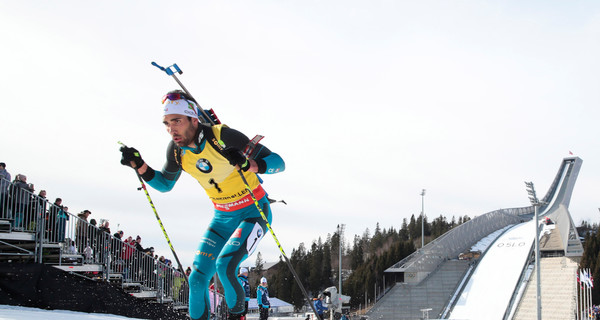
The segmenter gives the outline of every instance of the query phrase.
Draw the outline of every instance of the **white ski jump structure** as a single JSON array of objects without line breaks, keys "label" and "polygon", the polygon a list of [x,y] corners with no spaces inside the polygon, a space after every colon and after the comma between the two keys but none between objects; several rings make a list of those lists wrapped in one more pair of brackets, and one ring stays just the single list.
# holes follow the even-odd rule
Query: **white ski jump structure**
[{"label": "white ski jump structure", "polygon": [[[535,233],[534,206],[521,208],[501,209],[477,217],[453,229],[386,270],[386,277],[397,284],[378,299],[378,303],[367,313],[370,319],[423,319],[423,310],[428,310],[428,315],[433,319],[536,319],[535,279],[532,275],[534,271]],[[557,174],[538,210],[540,218],[537,225],[544,229],[540,234],[542,301],[543,319],[575,319],[576,297],[576,271],[579,260],[583,253],[583,248],[568,209],[569,203],[582,162],[577,156],[563,159]],[[557,272],[550,268],[553,263],[558,265]],[[467,252],[469,259],[458,259]],[[552,298],[561,296],[560,303]]]}]

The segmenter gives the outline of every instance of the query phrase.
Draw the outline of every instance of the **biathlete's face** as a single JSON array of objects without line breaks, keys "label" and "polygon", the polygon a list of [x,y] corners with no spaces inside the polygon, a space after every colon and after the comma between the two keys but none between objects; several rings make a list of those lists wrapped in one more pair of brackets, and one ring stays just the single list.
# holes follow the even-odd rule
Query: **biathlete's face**
[{"label": "biathlete's face", "polygon": [[167,131],[171,136],[174,143],[179,147],[195,147],[194,139],[196,131],[198,127],[198,119],[194,118],[189,119],[187,116],[175,114],[165,115],[163,118],[163,123],[166,127]]}]

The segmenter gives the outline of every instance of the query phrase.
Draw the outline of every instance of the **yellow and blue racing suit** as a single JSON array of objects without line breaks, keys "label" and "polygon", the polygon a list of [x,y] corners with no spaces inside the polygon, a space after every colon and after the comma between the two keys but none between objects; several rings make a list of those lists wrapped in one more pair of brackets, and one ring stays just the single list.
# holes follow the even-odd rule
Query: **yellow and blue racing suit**
[{"label": "yellow and blue racing suit", "polygon": [[[245,310],[245,293],[236,275],[240,265],[256,248],[258,243],[268,229],[237,171],[219,151],[224,147],[232,147],[243,151],[250,140],[239,131],[221,125],[209,126],[201,124],[196,134],[196,148],[178,147],[171,141],[167,150],[167,161],[161,171],[156,171],[149,168],[142,176],[152,187],[162,192],[170,191],[183,170],[188,173],[200,183],[215,206],[215,214],[207,229],[202,236],[193,264],[192,272],[189,278],[190,285],[189,312],[192,319],[209,319],[209,282],[216,271],[224,288],[226,301],[231,313],[238,314]],[[257,145],[249,158],[254,159],[258,166],[258,173],[267,174],[282,172],[286,167],[281,157],[261,144]],[[243,173],[270,224],[272,218],[269,202],[265,191],[257,174],[248,171]]]}]

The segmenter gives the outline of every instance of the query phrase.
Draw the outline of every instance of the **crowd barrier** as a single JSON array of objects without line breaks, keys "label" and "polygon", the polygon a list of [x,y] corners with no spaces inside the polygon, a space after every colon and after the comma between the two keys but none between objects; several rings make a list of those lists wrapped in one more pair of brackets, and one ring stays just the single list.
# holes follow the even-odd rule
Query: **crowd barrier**
[{"label": "crowd barrier", "polygon": [[[15,188],[13,183],[2,179],[0,186],[4,186],[5,190],[0,190],[0,226],[3,232],[20,232],[31,235],[31,239],[35,242],[35,249],[22,250],[31,254],[33,260],[37,263],[64,265],[77,265],[94,266],[84,275],[105,281],[120,280],[124,289],[137,287],[141,298],[155,298],[160,302],[172,302],[174,306],[187,306],[189,301],[189,290],[184,274],[171,265],[159,260],[149,251],[143,252],[76,215],[64,211],[62,206],[57,206],[46,199],[22,188]],[[53,247],[57,249],[59,257],[48,255],[44,248]]]}]

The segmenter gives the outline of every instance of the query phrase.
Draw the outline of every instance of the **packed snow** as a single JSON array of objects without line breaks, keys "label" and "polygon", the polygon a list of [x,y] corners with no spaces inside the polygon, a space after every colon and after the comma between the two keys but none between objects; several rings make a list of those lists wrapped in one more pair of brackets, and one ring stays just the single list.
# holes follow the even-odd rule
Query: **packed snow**
[{"label": "packed snow", "polygon": [[138,318],[131,318],[109,314],[89,313],[72,311],[62,310],[47,310],[34,308],[14,306],[4,305],[0,305],[0,320],[28,320],[32,319],[67,320],[111,320],[134,319],[140,319]]}]

